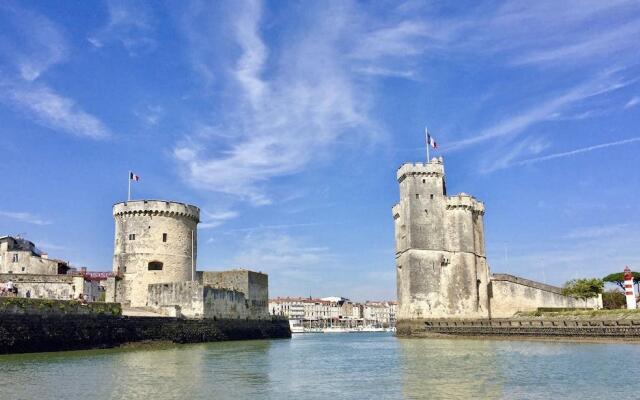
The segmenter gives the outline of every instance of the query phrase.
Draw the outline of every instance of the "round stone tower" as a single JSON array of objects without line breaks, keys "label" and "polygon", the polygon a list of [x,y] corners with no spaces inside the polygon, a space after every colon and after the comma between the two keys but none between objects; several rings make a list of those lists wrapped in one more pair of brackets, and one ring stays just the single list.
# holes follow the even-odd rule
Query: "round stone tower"
[{"label": "round stone tower", "polygon": [[132,307],[142,307],[147,305],[148,284],[178,282],[195,280],[195,274],[197,243],[197,225],[199,221],[200,210],[195,206],[176,202],[153,200],[137,200],[117,203],[113,207],[113,214],[115,221],[115,232],[113,272],[122,278],[116,295],[119,302]]}]

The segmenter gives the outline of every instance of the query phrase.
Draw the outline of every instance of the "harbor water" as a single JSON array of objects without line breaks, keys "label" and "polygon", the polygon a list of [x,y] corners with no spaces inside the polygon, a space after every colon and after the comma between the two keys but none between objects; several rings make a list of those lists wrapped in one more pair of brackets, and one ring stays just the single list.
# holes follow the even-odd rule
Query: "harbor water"
[{"label": "harbor water", "polygon": [[548,399],[552,398],[575,399],[640,398],[640,345],[620,343],[581,343],[557,341],[520,341],[469,339],[399,339],[388,333],[338,333],[334,334],[302,334],[286,340],[227,342],[174,346],[0,356],[0,387],[2,399],[154,399],[358,399]]}]

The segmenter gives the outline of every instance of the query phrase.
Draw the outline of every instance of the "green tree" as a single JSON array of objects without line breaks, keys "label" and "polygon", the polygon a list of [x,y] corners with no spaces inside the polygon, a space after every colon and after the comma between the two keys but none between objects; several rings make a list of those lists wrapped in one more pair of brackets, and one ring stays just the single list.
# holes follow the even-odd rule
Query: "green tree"
[{"label": "green tree", "polygon": [[626,308],[626,301],[625,294],[616,288],[611,288],[603,293],[603,309],[619,309]]},{"label": "green tree", "polygon": [[576,279],[566,282],[562,290],[562,294],[584,300],[586,305],[587,299],[596,297],[604,291],[604,281],[596,278],[589,278],[585,279]]},{"label": "green tree", "polygon": [[[624,291],[624,275],[623,271],[622,272],[610,274],[604,277],[602,281],[609,283],[613,283],[617,285]],[[640,273],[636,272],[632,272],[633,277],[633,281],[639,292],[640,290]]]}]

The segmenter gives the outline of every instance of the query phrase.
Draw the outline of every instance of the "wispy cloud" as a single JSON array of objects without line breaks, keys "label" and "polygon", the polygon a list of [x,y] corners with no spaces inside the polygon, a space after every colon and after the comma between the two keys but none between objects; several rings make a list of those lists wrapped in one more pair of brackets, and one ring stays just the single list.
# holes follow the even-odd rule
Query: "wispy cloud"
[{"label": "wispy cloud", "polygon": [[271,230],[276,230],[305,227],[309,227],[322,225],[324,224],[318,223],[298,223],[296,224],[282,224],[262,225],[250,227],[231,229],[226,230],[225,232],[251,232]]},{"label": "wispy cloud", "polygon": [[606,148],[616,146],[635,143],[640,142],[640,137],[636,137],[627,139],[585,147],[568,151],[556,153],[534,158],[532,158],[520,161],[513,163],[516,165],[524,165],[537,163],[560,158],[569,157],[579,154],[592,151]]},{"label": "wispy cloud", "polygon": [[7,29],[0,39],[0,58],[16,68],[19,76],[26,81],[33,81],[39,78],[41,74],[52,66],[67,59],[69,52],[66,39],[60,28],[48,19],[31,11],[25,10],[9,3],[3,2],[0,6],[0,20]]},{"label": "wispy cloud", "polygon": [[564,238],[569,239],[595,239],[605,237],[609,237],[614,235],[621,234],[627,230],[628,232],[629,224],[614,224],[616,225],[602,226],[597,226],[578,228],[574,229],[565,235]]},{"label": "wispy cloud", "polygon": [[640,97],[636,96],[635,96],[629,100],[625,105],[624,108],[627,109],[631,108],[639,104],[640,104]]},{"label": "wispy cloud", "polygon": [[138,1],[111,0],[107,2],[108,8],[108,20],[105,26],[87,39],[94,47],[101,48],[107,44],[114,42],[121,44],[127,51],[131,57],[149,53],[157,48],[157,41],[153,38],[154,26],[154,19],[151,10],[145,2]]},{"label": "wispy cloud", "polygon": [[535,137],[528,137],[494,157],[488,157],[483,160],[480,168],[480,172],[486,174],[512,166],[515,161],[525,155],[529,156],[541,153],[543,151],[550,146],[550,143],[545,139],[541,137]]},{"label": "wispy cloud", "polygon": [[46,220],[44,220],[39,217],[27,212],[20,212],[0,211],[0,216],[11,219],[21,222],[29,224],[42,226],[45,225],[49,225],[53,222]]},{"label": "wispy cloud", "polygon": [[238,217],[239,213],[235,211],[224,211],[215,213],[211,213],[203,210],[204,221],[198,225],[200,229],[208,229],[217,227],[221,225],[225,222],[231,219]]},{"label": "wispy cloud", "polygon": [[554,238],[553,242],[539,244],[537,249],[533,249],[529,246],[510,247],[508,261],[498,257],[494,257],[492,263],[494,272],[508,272],[528,278],[547,282],[561,286],[566,280],[585,277],[601,277],[616,271],[621,271],[625,265],[640,265],[639,240],[632,225],[617,225],[609,226],[584,228],[580,230],[576,229],[563,238]]},{"label": "wispy cloud", "polygon": [[[233,11],[233,38],[242,50],[235,63],[231,63],[230,92],[236,93],[235,105],[228,113],[234,117],[219,127],[207,129],[216,133],[203,136],[195,132],[174,148],[174,156],[183,168],[185,178],[195,187],[237,196],[258,205],[269,204],[272,200],[265,186],[272,178],[298,173],[339,143],[339,139],[349,136],[355,140],[375,140],[380,131],[374,127],[370,113],[370,102],[366,95],[368,89],[353,77],[349,67],[343,64],[340,56],[342,49],[339,39],[346,29],[351,29],[343,10],[339,6],[314,10],[321,14],[315,17],[313,26],[305,26],[305,34],[292,33],[284,39],[288,46],[270,52],[260,35],[261,9],[257,2],[249,2]],[[200,34],[191,33],[187,36],[196,42],[194,47],[197,71],[206,71],[205,77],[226,73],[209,52],[201,52]],[[265,68],[271,69],[267,78],[262,73]],[[271,61],[267,67],[267,54]],[[188,32],[196,28],[189,26]]]},{"label": "wispy cloud", "polygon": [[572,88],[563,93],[550,98],[528,109],[518,112],[483,130],[473,137],[453,142],[447,146],[447,150],[457,150],[491,140],[507,136],[512,136],[522,133],[527,129],[538,124],[556,119],[571,106],[579,102],[595,96],[602,95],[617,90],[634,83],[637,79],[631,79],[627,80],[610,76],[612,73],[605,73]]},{"label": "wispy cloud", "polygon": [[58,93],[54,89],[42,82],[42,76],[49,68],[66,60],[69,52],[67,42],[61,28],[45,17],[29,11],[2,3],[0,7],[0,21],[7,19],[7,34],[0,39],[0,60],[5,61],[0,67],[0,101],[31,118],[41,125],[75,135],[97,139],[110,136],[109,130],[101,120],[85,111],[72,99]]},{"label": "wispy cloud", "polygon": [[101,120],[85,111],[73,100],[57,93],[47,86],[38,84],[7,84],[0,81],[0,88],[2,92],[0,96],[0,101],[27,114],[40,124],[49,128],[66,132],[76,136],[100,139],[110,136],[110,130]]},{"label": "wispy cloud", "polygon": [[233,261],[236,265],[245,266],[249,268],[256,268],[265,271],[278,271],[294,269],[294,270],[312,267],[318,267],[327,262],[331,259],[328,248],[324,247],[308,246],[299,238],[295,238],[289,235],[281,233],[264,232],[259,234],[248,234],[243,240],[244,244],[242,252],[234,257]]}]

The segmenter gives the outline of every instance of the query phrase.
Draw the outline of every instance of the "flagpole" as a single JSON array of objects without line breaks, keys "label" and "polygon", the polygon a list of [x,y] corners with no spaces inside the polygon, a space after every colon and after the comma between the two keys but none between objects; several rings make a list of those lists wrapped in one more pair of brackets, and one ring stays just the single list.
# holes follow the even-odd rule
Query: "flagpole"
[{"label": "flagpole", "polygon": [[129,171],[128,176],[128,194],[127,201],[130,201],[131,197],[131,171]]},{"label": "flagpole", "polygon": [[428,130],[429,129],[425,128],[425,133],[426,147],[427,159],[427,163],[431,162],[430,161],[430,147]]}]

